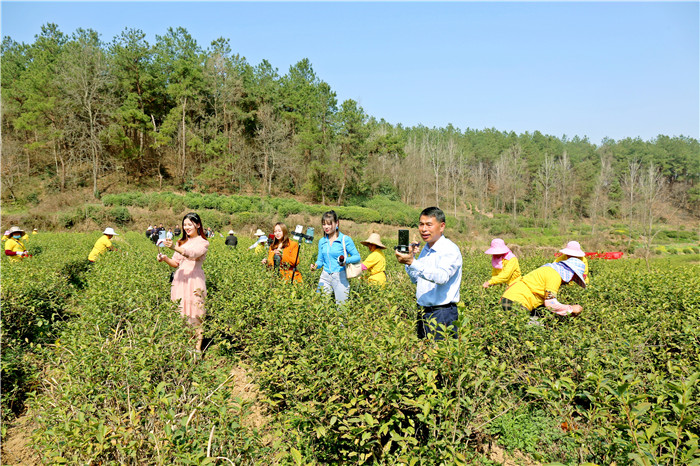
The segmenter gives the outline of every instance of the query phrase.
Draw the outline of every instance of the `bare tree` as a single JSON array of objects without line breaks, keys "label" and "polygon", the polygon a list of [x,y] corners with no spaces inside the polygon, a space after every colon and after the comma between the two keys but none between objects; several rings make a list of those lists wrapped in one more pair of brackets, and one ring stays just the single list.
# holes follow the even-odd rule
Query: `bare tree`
[{"label": "bare tree", "polygon": [[632,229],[634,229],[635,215],[637,208],[637,196],[639,188],[641,169],[641,164],[638,160],[634,160],[629,163],[629,168],[627,172],[623,174],[621,185],[625,194],[625,201],[623,204],[629,227],[629,242],[631,242]]},{"label": "bare tree", "polygon": [[556,165],[553,157],[549,156],[549,154],[545,154],[545,158],[536,175],[536,180],[542,192],[543,198],[542,197],[543,205],[543,221],[547,225],[549,212],[551,208],[550,203],[550,196],[552,191],[556,185]]},{"label": "bare tree", "polygon": [[5,192],[9,192],[9,194],[13,200],[17,197],[14,191],[14,188],[17,182],[22,176],[22,150],[17,142],[6,142],[4,139],[2,146],[2,155],[0,167],[0,177],[4,198]]},{"label": "bare tree", "polygon": [[489,171],[483,161],[479,161],[476,165],[471,167],[469,171],[468,181],[471,186],[477,205],[477,211],[482,213],[486,211],[486,201],[488,198],[489,176]]},{"label": "bare tree", "polygon": [[556,165],[556,171],[555,169],[556,182],[555,187],[562,211],[568,215],[572,215],[574,194],[576,191],[576,180],[568,154],[565,150]]},{"label": "bare tree", "polygon": [[602,153],[600,157],[600,171],[596,179],[591,199],[590,207],[592,223],[592,233],[596,233],[597,224],[600,217],[605,217],[608,208],[609,202],[608,196],[613,178],[612,164],[610,154],[606,153]]},{"label": "bare tree", "polygon": [[430,164],[433,172],[434,178],[435,205],[440,205],[440,176],[445,164],[445,153],[444,148],[433,134],[431,131],[423,135],[421,151]]},{"label": "bare tree", "polygon": [[648,269],[649,267],[649,258],[651,251],[653,241],[658,231],[654,231],[654,222],[657,218],[657,214],[663,197],[665,193],[665,179],[657,167],[651,162],[646,170],[642,172],[639,178],[639,183],[640,223],[641,229],[644,233],[644,239],[645,258]]},{"label": "bare tree", "polygon": [[67,44],[65,54],[61,56],[58,80],[62,84],[61,88],[64,94],[64,103],[67,111],[74,111],[73,129],[81,147],[91,160],[92,172],[93,196],[98,197],[97,180],[103,164],[102,157],[103,148],[100,138],[101,133],[108,125],[107,109],[110,105],[107,90],[109,79],[105,57],[96,32],[78,29],[73,40]]},{"label": "bare tree", "polygon": [[527,192],[527,170],[520,145],[515,145],[501,154],[496,164],[494,172],[494,177],[499,198],[504,208],[507,202],[511,202],[514,221],[517,217],[517,200]]},{"label": "bare tree", "polygon": [[264,185],[268,195],[271,194],[273,179],[277,170],[281,168],[285,171],[285,157],[287,153],[290,142],[289,134],[290,130],[289,124],[278,118],[269,104],[264,104],[258,112],[258,119],[259,123],[256,133],[256,140],[259,151],[262,158]]}]

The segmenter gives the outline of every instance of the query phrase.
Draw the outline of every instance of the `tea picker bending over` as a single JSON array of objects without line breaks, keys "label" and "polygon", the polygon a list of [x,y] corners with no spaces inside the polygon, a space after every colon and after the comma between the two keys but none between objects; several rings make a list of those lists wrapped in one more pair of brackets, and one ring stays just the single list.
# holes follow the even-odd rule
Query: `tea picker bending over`
[{"label": "tea picker bending over", "polygon": [[103,231],[103,235],[97,240],[94,246],[89,255],[88,260],[89,262],[94,263],[99,255],[103,254],[107,250],[115,251],[115,249],[112,244],[111,240],[114,236],[118,236],[112,228],[108,227]]},{"label": "tea picker bending over", "polygon": [[491,247],[484,253],[492,255],[492,275],[491,279],[483,283],[482,287],[485,288],[503,283],[510,285],[518,279],[521,275],[518,259],[506,245],[502,239],[498,238],[491,241]]},{"label": "tea picker bending over", "polygon": [[426,243],[419,254],[419,246],[414,244],[409,246],[409,252],[405,254],[395,251],[398,261],[403,264],[412,282],[416,284],[416,298],[418,307],[417,334],[421,339],[434,334],[437,341],[443,338],[439,326],[444,326],[452,337],[456,338],[457,332],[454,326],[458,316],[457,304],[460,300],[460,288],[463,262],[461,252],[458,246],[443,235],[445,227],[445,213],[437,207],[428,207],[421,212],[419,220],[419,233]]},{"label": "tea picker bending over", "polygon": [[585,266],[584,275],[584,280],[586,285],[590,285],[589,278],[589,271],[587,258],[585,257],[585,253],[582,249],[580,243],[576,241],[571,241],[567,243],[566,247],[560,250],[561,255],[555,259],[555,262],[561,262],[573,257],[578,258],[583,262]]},{"label": "tea picker bending over", "polygon": [[344,264],[355,264],[361,262],[361,257],[352,239],[339,231],[339,222],[336,212],[332,210],[325,212],[322,216],[322,225],[324,237],[319,240],[317,261],[310,266],[312,271],[318,268],[323,268],[317,290],[329,294],[333,293],[337,304],[347,300],[350,288]]},{"label": "tea picker bending over", "polygon": [[564,261],[546,264],[525,275],[522,279],[507,288],[501,299],[500,304],[504,310],[510,311],[516,303],[530,313],[530,325],[541,325],[538,319],[544,315],[541,311],[544,307],[559,316],[578,315],[582,312],[582,305],[567,305],[560,303],[557,299],[557,293],[561,285],[572,282],[578,283],[581,287],[585,288],[584,274],[585,266],[579,258],[570,258]]}]

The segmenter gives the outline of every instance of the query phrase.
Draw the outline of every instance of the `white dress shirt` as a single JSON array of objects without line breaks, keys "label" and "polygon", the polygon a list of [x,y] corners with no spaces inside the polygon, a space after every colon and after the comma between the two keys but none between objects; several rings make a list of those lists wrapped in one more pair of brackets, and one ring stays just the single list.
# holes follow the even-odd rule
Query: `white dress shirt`
[{"label": "white dress shirt", "polygon": [[406,266],[406,270],[412,282],[417,284],[416,291],[416,298],[419,306],[435,306],[459,302],[462,271],[462,256],[459,247],[445,236],[441,236],[431,248],[426,244],[421,251],[418,257],[414,259],[410,266]]}]

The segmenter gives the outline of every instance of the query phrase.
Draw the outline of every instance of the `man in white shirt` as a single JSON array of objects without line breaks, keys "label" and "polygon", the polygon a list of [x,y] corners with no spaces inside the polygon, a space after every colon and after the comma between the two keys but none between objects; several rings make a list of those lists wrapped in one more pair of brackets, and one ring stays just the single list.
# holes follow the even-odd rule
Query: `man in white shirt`
[{"label": "man in white shirt", "polygon": [[416,284],[416,296],[419,312],[417,323],[417,331],[419,339],[435,333],[435,340],[443,339],[443,333],[456,337],[457,333],[454,323],[458,317],[457,304],[460,300],[460,289],[462,270],[462,256],[459,247],[443,235],[445,227],[445,216],[443,211],[435,206],[422,210],[419,221],[419,233],[426,243],[416,258],[420,248],[418,244],[412,244],[407,254],[395,252],[398,261],[403,264],[412,282]]}]

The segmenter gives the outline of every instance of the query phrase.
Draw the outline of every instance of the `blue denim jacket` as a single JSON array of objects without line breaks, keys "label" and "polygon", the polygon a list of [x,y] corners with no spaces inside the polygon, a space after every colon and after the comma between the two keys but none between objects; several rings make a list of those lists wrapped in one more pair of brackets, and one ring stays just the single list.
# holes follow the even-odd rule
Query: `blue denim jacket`
[{"label": "blue denim jacket", "polygon": [[344,254],[343,249],[343,238],[345,238],[345,248],[347,252],[346,263],[360,263],[361,257],[352,239],[348,236],[338,232],[338,238],[329,245],[329,239],[325,236],[319,240],[318,246],[319,250],[316,262],[317,268],[323,268],[326,272],[331,273],[339,272],[344,268],[338,264],[338,258]]}]

